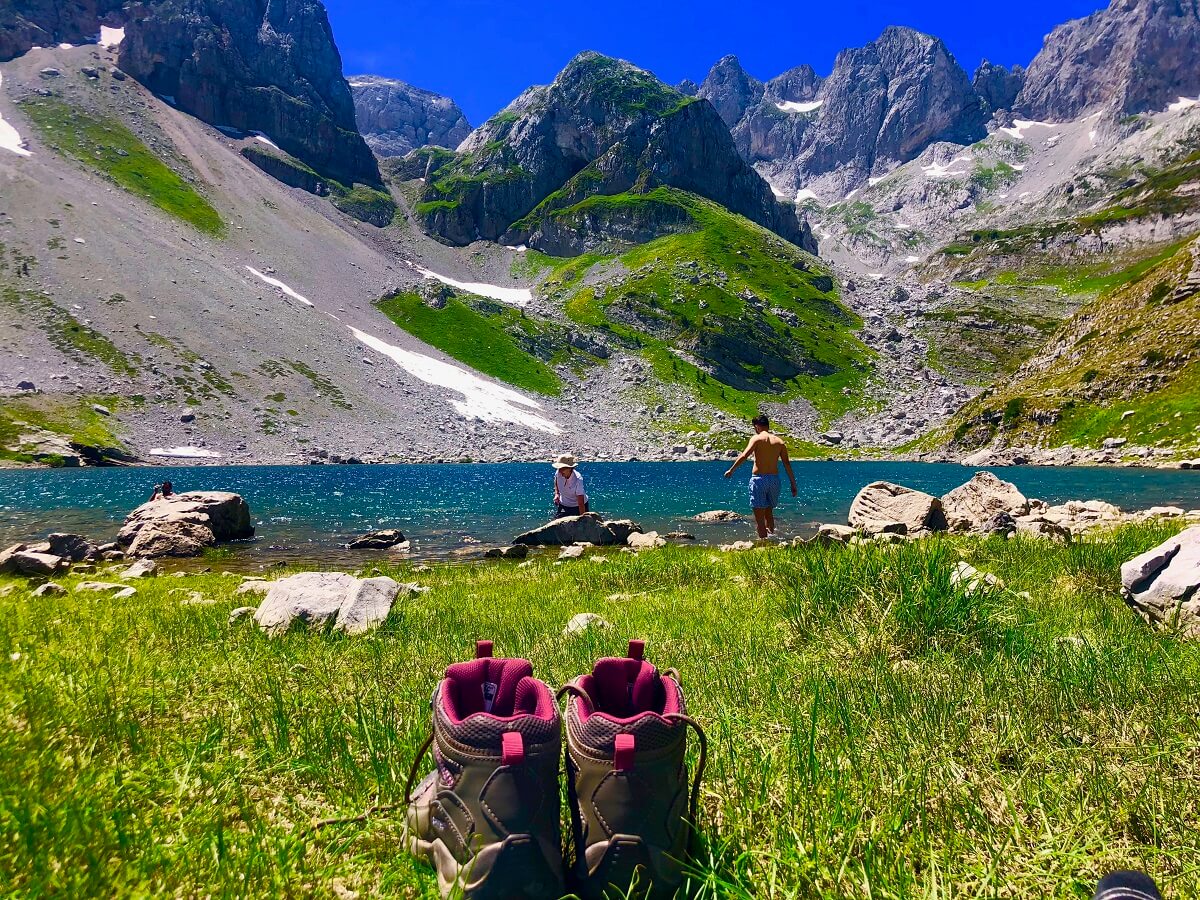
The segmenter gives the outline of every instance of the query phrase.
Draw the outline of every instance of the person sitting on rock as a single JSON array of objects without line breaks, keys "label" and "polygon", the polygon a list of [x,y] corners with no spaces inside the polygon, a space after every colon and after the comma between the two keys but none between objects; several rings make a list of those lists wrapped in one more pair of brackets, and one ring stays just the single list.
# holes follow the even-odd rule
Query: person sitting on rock
[{"label": "person sitting on rock", "polygon": [[588,512],[588,498],[585,492],[582,476],[576,471],[577,461],[575,456],[568,454],[562,454],[553,463],[556,470],[554,484],[554,504],[556,512],[555,518],[584,515]]},{"label": "person sitting on rock", "polygon": [[171,481],[165,481],[160,485],[156,485],[150,499],[151,502],[161,499],[167,499],[174,496],[173,486]]}]

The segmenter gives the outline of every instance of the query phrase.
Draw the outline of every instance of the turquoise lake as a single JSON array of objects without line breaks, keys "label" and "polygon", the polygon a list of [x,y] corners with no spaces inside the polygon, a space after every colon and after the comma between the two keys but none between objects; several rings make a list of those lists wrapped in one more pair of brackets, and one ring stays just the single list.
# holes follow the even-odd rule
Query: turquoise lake
[{"label": "turquoise lake", "polygon": [[[231,490],[247,498],[257,529],[257,539],[235,550],[249,562],[277,558],[334,561],[364,559],[339,548],[353,536],[375,528],[398,527],[411,539],[416,557],[448,557],[475,547],[472,541],[498,545],[550,518],[553,470],[546,464],[480,464],[323,467],[215,467],[0,471],[0,546],[39,538],[52,531],[74,531],[102,540],[114,537],[125,515],[147,499],[155,483],[170,479],[178,490]],[[632,517],[648,529],[689,531],[702,541],[721,542],[753,536],[749,521],[706,526],[686,520],[704,510],[729,509],[748,514],[746,467],[731,482],[721,478],[727,463],[594,463],[580,466],[595,509],[610,518]],[[940,495],[969,479],[973,470],[955,465],[887,462],[803,462],[796,465],[800,497],[785,496],[779,518],[783,535],[807,534],[820,522],[844,522],[853,497],[867,483],[884,479]],[[1146,469],[1017,467],[995,470],[1030,496],[1054,502],[1076,499],[1103,499],[1130,510],[1165,504],[1200,509],[1200,472]]]}]

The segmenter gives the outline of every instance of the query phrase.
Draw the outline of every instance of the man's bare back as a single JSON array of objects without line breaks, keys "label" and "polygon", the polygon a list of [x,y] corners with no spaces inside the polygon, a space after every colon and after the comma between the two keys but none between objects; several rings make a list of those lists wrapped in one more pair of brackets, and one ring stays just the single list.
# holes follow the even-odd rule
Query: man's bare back
[{"label": "man's bare back", "polygon": [[787,454],[786,446],[783,440],[773,433],[763,432],[751,439],[747,449],[752,451],[754,459],[753,474],[760,475],[779,474],[779,460]]}]

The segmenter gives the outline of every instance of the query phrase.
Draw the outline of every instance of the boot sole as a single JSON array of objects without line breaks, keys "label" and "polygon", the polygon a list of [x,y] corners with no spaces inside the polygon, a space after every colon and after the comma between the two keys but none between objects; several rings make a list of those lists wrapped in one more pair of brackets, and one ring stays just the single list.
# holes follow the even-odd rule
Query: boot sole
[{"label": "boot sole", "polygon": [[[633,896],[655,900],[668,900],[676,895],[683,876],[678,865],[661,853],[653,853],[640,836],[616,834],[608,842],[600,860],[586,875],[576,871],[574,889],[583,900],[608,900]],[[628,894],[636,876],[637,883],[633,893]],[[663,863],[675,871],[662,872]],[[661,863],[656,867],[654,860],[657,855]]]},{"label": "boot sole", "polygon": [[[564,894],[561,877],[555,873],[541,852],[538,842],[530,835],[511,835],[503,841],[483,847],[466,864],[459,864],[441,840],[425,841],[414,836],[409,839],[409,852],[427,861],[437,872],[440,893],[443,897],[460,896],[466,900],[558,900]],[[472,881],[474,872],[482,873]]]}]

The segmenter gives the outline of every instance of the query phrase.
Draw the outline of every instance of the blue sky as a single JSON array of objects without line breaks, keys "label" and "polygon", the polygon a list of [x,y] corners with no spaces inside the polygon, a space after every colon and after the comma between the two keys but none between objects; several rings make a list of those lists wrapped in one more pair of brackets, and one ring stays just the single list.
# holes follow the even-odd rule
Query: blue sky
[{"label": "blue sky", "polygon": [[1043,37],[1058,23],[1090,13],[1108,4],[1099,0],[1008,0],[1001,4],[959,0],[826,0],[822,3],[775,0],[694,0],[689,3],[658,0],[524,0],[501,2],[471,0],[325,0],[347,74],[375,74],[398,78],[456,99],[475,126],[500,109],[529,85],[549,82],[573,55],[588,48],[632,61],[672,84],[686,77],[699,82],[718,58],[733,52],[751,74],[764,79],[806,62],[824,76],[841,48],[865,44],[889,24],[906,25],[941,37],[970,74],[984,57],[1002,64],[1028,63],[1039,50]]}]

